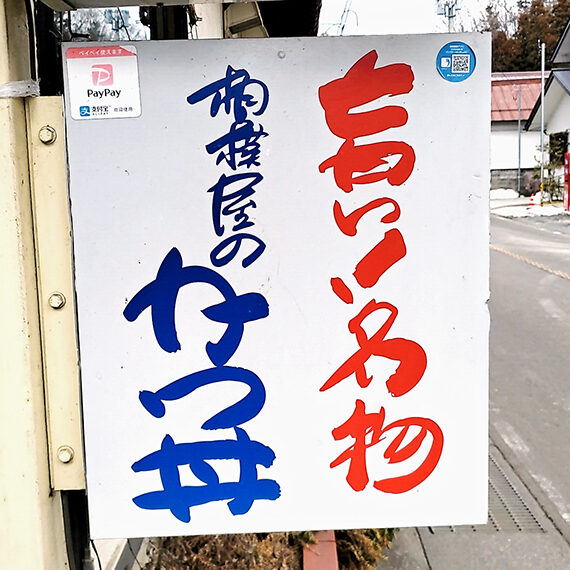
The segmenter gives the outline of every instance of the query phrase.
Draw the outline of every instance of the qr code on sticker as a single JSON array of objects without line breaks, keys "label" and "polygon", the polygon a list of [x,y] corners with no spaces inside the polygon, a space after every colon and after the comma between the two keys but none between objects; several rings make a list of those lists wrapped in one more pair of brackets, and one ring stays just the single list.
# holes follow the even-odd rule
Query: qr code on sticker
[{"label": "qr code on sticker", "polygon": [[451,73],[468,73],[470,66],[470,54],[452,54],[452,68]]}]

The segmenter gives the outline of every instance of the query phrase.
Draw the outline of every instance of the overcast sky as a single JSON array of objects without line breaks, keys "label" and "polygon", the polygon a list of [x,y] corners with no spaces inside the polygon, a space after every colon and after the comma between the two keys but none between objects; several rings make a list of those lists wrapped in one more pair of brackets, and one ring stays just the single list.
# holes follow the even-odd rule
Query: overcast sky
[{"label": "overcast sky", "polygon": [[[443,32],[447,31],[447,20],[436,14],[436,0],[322,0],[320,33],[327,31],[329,35],[337,35],[338,25],[341,19],[345,6],[350,7],[351,11],[347,17],[344,35],[392,34]],[[489,0],[463,0],[462,9],[458,11],[458,20],[463,21],[466,30],[472,30],[472,20],[477,20]]]}]

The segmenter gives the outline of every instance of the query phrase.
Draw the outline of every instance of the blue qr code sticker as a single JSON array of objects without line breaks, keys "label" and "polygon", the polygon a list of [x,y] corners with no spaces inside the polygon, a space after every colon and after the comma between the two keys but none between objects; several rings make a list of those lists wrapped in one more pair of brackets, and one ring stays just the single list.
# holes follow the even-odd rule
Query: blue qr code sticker
[{"label": "blue qr code sticker", "polygon": [[452,73],[468,73],[470,68],[470,54],[452,54]]}]

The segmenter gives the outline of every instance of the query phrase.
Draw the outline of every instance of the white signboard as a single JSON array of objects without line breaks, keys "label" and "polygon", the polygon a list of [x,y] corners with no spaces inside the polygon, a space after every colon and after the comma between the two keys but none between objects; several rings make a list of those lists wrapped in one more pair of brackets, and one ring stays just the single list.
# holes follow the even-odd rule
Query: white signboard
[{"label": "white signboard", "polygon": [[[139,77],[135,82],[131,67],[113,67],[120,58],[78,63],[67,45],[66,108],[91,532],[95,538],[476,523],[487,521],[488,236],[490,40],[483,34],[421,36],[150,42],[108,47],[132,52]],[[114,81],[140,89],[140,117],[78,116],[76,92],[97,80],[91,66],[112,65]]]}]

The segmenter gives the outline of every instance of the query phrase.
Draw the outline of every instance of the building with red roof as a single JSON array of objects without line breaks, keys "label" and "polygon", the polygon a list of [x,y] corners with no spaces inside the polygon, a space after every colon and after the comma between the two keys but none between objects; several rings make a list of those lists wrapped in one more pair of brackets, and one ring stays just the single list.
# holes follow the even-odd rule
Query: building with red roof
[{"label": "building with red roof", "polygon": [[[520,167],[520,192],[530,193],[537,183],[533,176],[534,171],[538,164],[540,137],[538,132],[525,131],[524,127],[540,94],[541,86],[541,76],[539,72],[500,72],[492,74],[491,119],[491,188],[507,188],[518,189],[518,179]],[[520,159],[519,156],[519,140],[520,142]]]}]

